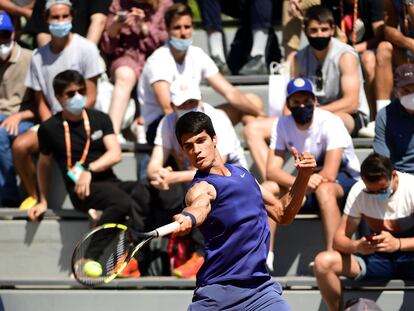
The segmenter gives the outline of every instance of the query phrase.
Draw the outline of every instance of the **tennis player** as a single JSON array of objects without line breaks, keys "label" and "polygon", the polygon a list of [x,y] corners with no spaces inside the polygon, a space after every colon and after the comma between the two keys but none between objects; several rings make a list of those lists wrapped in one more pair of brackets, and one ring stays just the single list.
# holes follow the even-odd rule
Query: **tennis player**
[{"label": "tennis player", "polygon": [[266,257],[268,253],[270,235],[267,214],[278,223],[285,224],[292,222],[302,203],[309,178],[316,164],[314,157],[305,151],[299,156],[296,150],[292,150],[298,172],[296,180],[288,193],[279,200],[260,186],[255,179],[246,169],[224,163],[216,149],[217,138],[209,116],[199,112],[189,112],[178,119],[175,130],[178,141],[194,167],[198,169],[186,195],[186,207],[181,213],[174,216],[174,220],[180,222],[180,228],[174,233],[180,235],[188,233],[195,226],[199,226],[205,238],[205,261],[197,275],[196,287],[191,305],[188,310],[291,310],[286,301],[281,297],[282,289],[280,284],[272,280],[266,266]]}]

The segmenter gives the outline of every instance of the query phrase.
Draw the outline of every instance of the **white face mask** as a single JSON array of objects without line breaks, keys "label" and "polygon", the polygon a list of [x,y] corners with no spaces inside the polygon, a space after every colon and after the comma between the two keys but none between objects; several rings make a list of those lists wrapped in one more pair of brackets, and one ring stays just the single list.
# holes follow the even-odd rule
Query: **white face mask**
[{"label": "white face mask", "polygon": [[0,57],[3,61],[7,59],[11,53],[13,46],[13,41],[9,42],[10,43],[0,45]]},{"label": "white face mask", "polygon": [[409,110],[413,110],[414,112],[414,93],[412,93],[401,97],[400,100],[401,103],[404,107],[405,108]]}]

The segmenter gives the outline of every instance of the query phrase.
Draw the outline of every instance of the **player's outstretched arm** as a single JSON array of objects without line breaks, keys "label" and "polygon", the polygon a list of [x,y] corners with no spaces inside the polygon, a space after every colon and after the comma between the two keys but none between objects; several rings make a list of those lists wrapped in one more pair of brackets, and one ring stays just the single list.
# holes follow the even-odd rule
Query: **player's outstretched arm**
[{"label": "player's outstretched arm", "polygon": [[215,188],[210,184],[204,181],[202,181],[193,185],[188,191],[185,198],[186,202],[186,208],[184,208],[183,212],[174,216],[174,220],[180,223],[180,227],[178,231],[175,231],[175,234],[182,235],[189,233],[193,227],[200,225],[204,222],[208,215],[211,209],[211,202],[215,200],[217,194]]},{"label": "player's outstretched arm", "polygon": [[275,212],[279,216],[277,222],[280,224],[287,224],[291,223],[302,205],[303,199],[306,192],[307,187],[309,179],[313,172],[313,170],[316,166],[316,161],[313,155],[307,152],[303,152],[299,155],[296,148],[292,147],[292,152],[295,159],[295,165],[298,171],[298,174],[296,178],[294,183],[290,189],[280,200],[280,204],[282,211]]}]

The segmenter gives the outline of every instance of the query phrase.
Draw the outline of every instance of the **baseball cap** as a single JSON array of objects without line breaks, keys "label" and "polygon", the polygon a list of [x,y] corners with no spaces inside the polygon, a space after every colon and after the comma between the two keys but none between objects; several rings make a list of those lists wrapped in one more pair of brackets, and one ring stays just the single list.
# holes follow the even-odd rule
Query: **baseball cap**
[{"label": "baseball cap", "polygon": [[395,71],[394,77],[395,85],[398,87],[402,87],[410,84],[414,84],[414,64],[403,64],[398,67]]},{"label": "baseball cap", "polygon": [[294,94],[298,92],[306,92],[310,93],[314,95],[311,81],[307,79],[299,77],[294,79],[290,80],[287,86],[287,95],[288,99],[290,97]]},{"label": "baseball cap", "polygon": [[2,12],[1,14],[0,12],[0,31],[5,31],[12,32],[14,31],[14,27],[10,17],[7,13]]},{"label": "baseball cap", "polygon": [[198,85],[194,83],[184,83],[180,82],[182,83],[173,83],[170,88],[171,95],[171,99],[172,103],[176,106],[180,106],[181,105],[188,100],[192,99],[199,100],[201,99],[201,93],[200,89]]},{"label": "baseball cap", "polygon": [[50,9],[53,5],[59,4],[63,4],[68,6],[71,7],[72,7],[72,4],[70,0],[47,0],[45,7],[45,9],[46,11]]}]

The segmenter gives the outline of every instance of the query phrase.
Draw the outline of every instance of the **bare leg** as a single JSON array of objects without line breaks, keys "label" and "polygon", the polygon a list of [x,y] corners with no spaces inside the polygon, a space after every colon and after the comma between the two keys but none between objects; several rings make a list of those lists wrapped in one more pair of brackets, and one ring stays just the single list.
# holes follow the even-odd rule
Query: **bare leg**
[{"label": "bare leg", "polygon": [[371,120],[375,120],[376,113],[375,92],[375,72],[376,60],[374,51],[367,50],[361,54],[361,63],[365,78],[365,91],[367,98],[370,110],[370,114]]},{"label": "bare leg", "polygon": [[393,70],[392,63],[393,53],[394,49],[392,43],[384,41],[379,44],[377,50],[376,58],[375,77],[376,77],[375,82],[376,99],[379,100],[390,99],[392,91],[393,83]]},{"label": "bare leg", "polygon": [[321,294],[330,311],[337,311],[341,310],[342,298],[341,300],[342,290],[339,275],[344,275],[353,278],[357,276],[360,270],[360,268],[355,258],[350,255],[342,255],[336,251],[326,251],[318,254],[315,259],[314,271]]},{"label": "bare leg", "polygon": [[324,232],[325,236],[325,243],[327,251],[333,250],[333,239],[335,232],[339,225],[341,216],[340,210],[337,201],[338,199],[343,197],[344,193],[340,185],[335,183],[329,182],[322,182],[318,187],[315,192],[320,208],[323,227]]},{"label": "bare leg", "polygon": [[12,147],[14,166],[21,179],[26,191],[28,195],[34,197],[32,198],[38,199],[36,177],[36,168],[32,158],[33,155],[39,153],[39,147],[37,135],[37,132],[29,130],[23,134],[18,136],[13,143]]},{"label": "bare leg", "polygon": [[109,114],[112,120],[115,134],[119,134],[121,130],[121,126],[127,107],[130,97],[131,92],[137,81],[135,73],[130,67],[126,66],[121,66],[115,70],[115,83],[112,95],[111,101],[111,105],[109,110]]},{"label": "bare leg", "polygon": [[245,141],[250,151],[253,160],[263,180],[267,179],[266,178],[266,166],[267,158],[269,150],[268,144],[271,136],[273,125],[276,119],[274,118],[258,118],[253,121],[248,123],[244,128],[243,133]]}]

